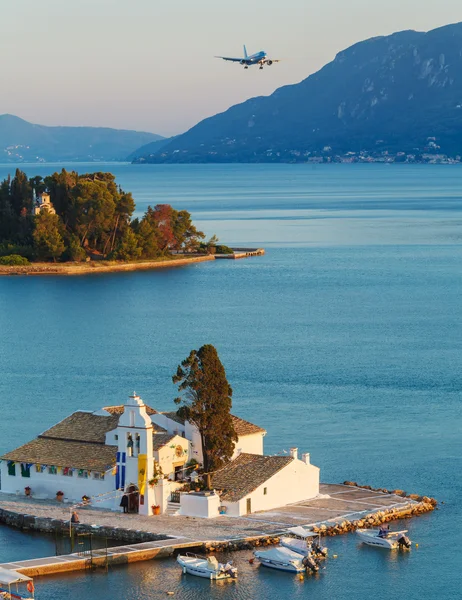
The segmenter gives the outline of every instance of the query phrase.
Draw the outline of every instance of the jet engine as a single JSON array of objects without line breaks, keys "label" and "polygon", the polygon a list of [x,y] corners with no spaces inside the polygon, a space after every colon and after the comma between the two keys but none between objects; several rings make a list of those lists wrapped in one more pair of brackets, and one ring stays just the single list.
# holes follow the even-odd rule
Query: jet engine
[{"label": "jet engine", "polygon": [[268,66],[270,66],[274,63],[273,62],[272,60],[268,60],[267,63]]}]

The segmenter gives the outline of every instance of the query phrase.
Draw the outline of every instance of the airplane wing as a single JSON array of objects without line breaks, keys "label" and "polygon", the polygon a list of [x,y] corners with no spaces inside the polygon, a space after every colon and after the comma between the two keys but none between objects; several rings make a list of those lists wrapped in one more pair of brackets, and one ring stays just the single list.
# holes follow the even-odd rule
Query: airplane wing
[{"label": "airplane wing", "polygon": [[228,61],[236,62],[240,62],[245,59],[239,58],[228,57],[220,56],[216,56],[214,57],[219,58]]}]

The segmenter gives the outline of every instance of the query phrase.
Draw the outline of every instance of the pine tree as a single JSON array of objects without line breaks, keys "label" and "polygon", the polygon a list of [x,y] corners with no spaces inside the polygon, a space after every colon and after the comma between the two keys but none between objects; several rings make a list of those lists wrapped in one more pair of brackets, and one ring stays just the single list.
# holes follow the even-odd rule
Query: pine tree
[{"label": "pine tree", "polygon": [[114,258],[125,261],[134,260],[139,259],[141,255],[142,250],[138,243],[138,239],[135,233],[131,227],[127,227],[114,253]]},{"label": "pine tree", "polygon": [[53,259],[54,261],[62,255],[65,249],[64,241],[60,231],[62,227],[59,216],[48,212],[44,211],[35,217],[35,221],[33,234],[34,246],[38,258],[46,260]]},{"label": "pine tree", "polygon": [[219,358],[216,348],[212,345],[204,345],[198,351],[192,350],[188,357],[179,365],[176,374],[172,377],[173,383],[178,384],[178,389],[184,395],[175,399],[176,404],[182,404],[178,413],[197,427],[200,433],[202,442],[203,464],[205,472],[209,473],[218,469],[231,459],[238,438],[234,428],[231,414],[232,400],[232,390],[227,380],[225,370]]}]

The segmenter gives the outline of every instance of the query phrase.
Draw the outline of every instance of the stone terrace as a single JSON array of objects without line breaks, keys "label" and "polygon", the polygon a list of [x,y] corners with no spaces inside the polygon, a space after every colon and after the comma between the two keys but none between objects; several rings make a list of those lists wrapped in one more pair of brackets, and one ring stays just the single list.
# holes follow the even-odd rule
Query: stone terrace
[{"label": "stone terrace", "polygon": [[[77,508],[81,523],[112,528],[122,528],[182,538],[200,542],[209,541],[218,541],[258,536],[277,532],[288,527],[299,525],[310,525],[328,522],[332,524],[347,519],[357,519],[366,514],[393,507],[403,507],[415,504],[412,500],[395,495],[341,485],[329,484],[320,484],[320,497],[277,509],[255,513],[245,517],[234,518],[224,516],[214,519],[202,519],[190,517],[161,515],[152,517],[147,517],[136,514],[125,514],[99,509],[90,506]],[[68,520],[70,515],[70,505],[63,505],[54,501],[37,500],[0,493],[0,508],[10,511],[44,518]]]}]

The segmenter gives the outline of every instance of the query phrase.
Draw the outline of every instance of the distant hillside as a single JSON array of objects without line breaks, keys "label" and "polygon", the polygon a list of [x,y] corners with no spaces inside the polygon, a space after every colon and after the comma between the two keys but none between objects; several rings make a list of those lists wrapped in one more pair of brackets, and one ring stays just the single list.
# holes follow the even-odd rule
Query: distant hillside
[{"label": "distant hillside", "polygon": [[203,121],[161,149],[149,162],[231,162],[304,161],[313,156],[332,156],[363,151],[379,154],[387,152],[402,153],[440,152],[451,155],[462,154],[462,22],[425,33],[406,31],[363,41],[339,53],[332,62],[300,83],[278,89],[271,96],[253,98],[222,113]]},{"label": "distant hillside", "polygon": [[142,145],[163,138],[156,134],[126,130],[92,127],[50,127],[32,124],[13,115],[5,114],[0,116],[0,162],[74,161],[85,161],[100,160],[104,161],[125,160],[129,154]]},{"label": "distant hillside", "polygon": [[128,156],[126,160],[132,162],[138,163],[147,162],[147,158],[155,154],[162,148],[171,142],[171,141],[176,138],[173,137],[169,138],[164,138],[156,140],[147,144],[145,144],[133,152]]}]

